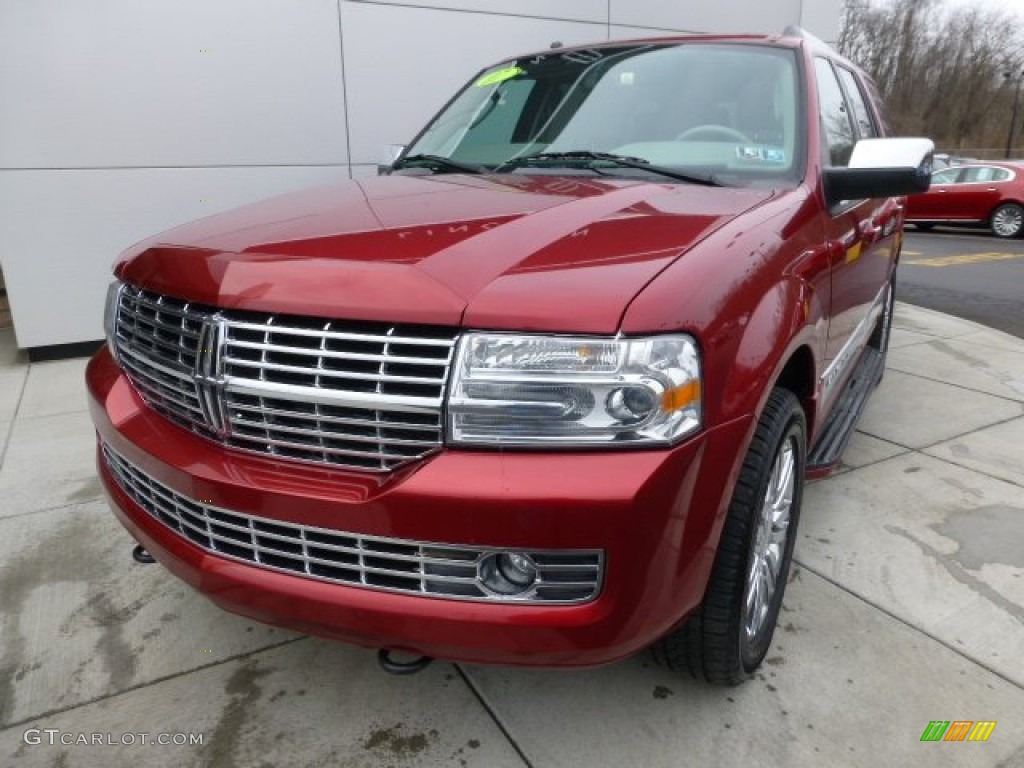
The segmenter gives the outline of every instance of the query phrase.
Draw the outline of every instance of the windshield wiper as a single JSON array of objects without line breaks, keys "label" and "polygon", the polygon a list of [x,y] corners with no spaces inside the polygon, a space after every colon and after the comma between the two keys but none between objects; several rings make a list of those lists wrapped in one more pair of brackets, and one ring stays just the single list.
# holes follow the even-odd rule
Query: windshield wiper
[{"label": "windshield wiper", "polygon": [[725,185],[711,177],[691,174],[652,164],[643,158],[586,150],[558,152],[545,152],[511,158],[495,168],[495,172],[509,171],[517,167],[535,162],[556,162],[562,160],[576,160],[603,161],[624,167],[636,168],[667,177],[699,185],[720,187]]},{"label": "windshield wiper", "polygon": [[415,154],[400,159],[393,165],[393,169],[397,170],[410,164],[420,163],[437,168],[442,168],[472,174],[479,174],[485,172],[481,166],[460,162],[444,156],[429,154]]}]

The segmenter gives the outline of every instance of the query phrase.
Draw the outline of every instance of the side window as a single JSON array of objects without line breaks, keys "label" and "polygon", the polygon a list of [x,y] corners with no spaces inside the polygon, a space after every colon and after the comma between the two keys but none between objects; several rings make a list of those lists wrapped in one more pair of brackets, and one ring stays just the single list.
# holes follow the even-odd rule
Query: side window
[{"label": "side window", "polygon": [[1010,177],[1010,173],[1008,170],[990,166],[979,166],[966,169],[966,176],[964,181],[969,182],[981,182],[1004,181]]},{"label": "side window", "polygon": [[855,140],[853,126],[847,109],[842,91],[831,64],[827,59],[815,58],[815,64],[819,101],[820,117],[828,152],[828,163],[835,167],[844,167],[848,164]]},{"label": "side window", "polygon": [[[878,105],[884,103],[876,84],[871,78],[866,78],[861,82],[863,89],[868,95],[871,103]],[[891,132],[884,111],[881,113],[876,113],[875,118],[880,134],[888,136]]]},{"label": "side window", "polygon": [[991,176],[991,169],[987,167],[971,167],[966,169],[965,173],[964,182],[981,182],[989,180]]},{"label": "side window", "polygon": [[847,97],[851,106],[859,138],[876,138],[878,134],[863,96],[863,93],[856,78],[852,72],[842,67],[837,67],[840,79],[846,91]]},{"label": "side window", "polygon": [[943,184],[948,184],[955,183],[957,177],[960,172],[960,168],[948,168],[941,171],[934,173],[931,180],[932,185]]}]

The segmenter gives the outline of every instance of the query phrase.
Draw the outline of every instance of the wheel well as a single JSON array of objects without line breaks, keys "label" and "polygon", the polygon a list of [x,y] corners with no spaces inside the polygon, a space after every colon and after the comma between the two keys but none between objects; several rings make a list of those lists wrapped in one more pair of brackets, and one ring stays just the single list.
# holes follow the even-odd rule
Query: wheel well
[{"label": "wheel well", "polygon": [[805,413],[809,429],[814,422],[815,369],[813,356],[808,346],[801,346],[795,351],[786,364],[776,381],[775,386],[789,390],[798,398]]},{"label": "wheel well", "polygon": [[1002,199],[990,210],[988,218],[990,220],[992,216],[998,208],[1004,205],[1008,204],[1012,204],[1024,209],[1024,203],[1016,199]]}]

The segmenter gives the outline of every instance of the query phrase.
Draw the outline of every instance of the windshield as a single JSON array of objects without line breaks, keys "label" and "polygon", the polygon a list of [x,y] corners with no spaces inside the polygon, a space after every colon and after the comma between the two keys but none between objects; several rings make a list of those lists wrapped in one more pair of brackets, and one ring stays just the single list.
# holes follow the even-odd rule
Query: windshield
[{"label": "windshield", "polygon": [[[426,128],[405,155],[442,157],[488,169],[536,171],[552,164],[510,162],[534,154],[588,151],[625,156],[668,168],[742,184],[764,179],[773,183],[796,177],[804,153],[794,51],[766,46],[693,43],[659,43],[552,52],[503,63],[478,75]],[[637,167],[601,167],[601,173],[638,174]],[[564,158],[561,166],[579,166],[579,160]]]}]

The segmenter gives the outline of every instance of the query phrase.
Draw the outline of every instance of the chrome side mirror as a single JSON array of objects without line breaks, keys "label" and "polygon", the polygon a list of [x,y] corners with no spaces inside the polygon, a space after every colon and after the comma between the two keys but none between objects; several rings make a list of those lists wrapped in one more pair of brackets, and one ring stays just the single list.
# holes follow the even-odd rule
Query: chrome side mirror
[{"label": "chrome side mirror", "polygon": [[842,201],[881,197],[893,197],[926,192],[930,184],[934,146],[932,140],[921,138],[882,138],[857,141],[847,168],[826,168],[823,173],[827,202],[831,207]]}]

